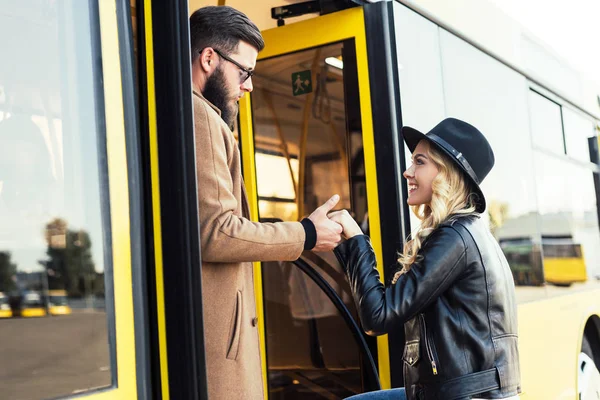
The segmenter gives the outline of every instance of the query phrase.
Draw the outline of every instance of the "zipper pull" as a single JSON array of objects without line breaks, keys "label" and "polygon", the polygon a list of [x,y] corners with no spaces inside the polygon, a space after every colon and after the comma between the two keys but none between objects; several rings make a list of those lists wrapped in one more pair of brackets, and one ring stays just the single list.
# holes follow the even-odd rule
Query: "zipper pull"
[{"label": "zipper pull", "polygon": [[431,363],[434,376],[435,375],[439,374],[438,373],[436,364],[434,360],[431,361]]}]

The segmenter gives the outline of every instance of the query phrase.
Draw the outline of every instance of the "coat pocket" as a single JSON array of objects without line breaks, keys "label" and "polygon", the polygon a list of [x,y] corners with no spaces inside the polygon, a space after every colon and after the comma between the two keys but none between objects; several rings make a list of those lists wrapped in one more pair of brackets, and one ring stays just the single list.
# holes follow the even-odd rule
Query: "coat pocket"
[{"label": "coat pocket", "polygon": [[230,334],[228,344],[228,348],[226,358],[232,360],[237,360],[239,349],[241,328],[242,316],[242,309],[243,305],[242,300],[242,293],[239,289],[236,295],[236,299],[230,325]]},{"label": "coat pocket", "polygon": [[418,340],[416,341],[411,341],[406,343],[403,355],[403,359],[405,363],[412,367],[419,361],[420,357],[420,344]]}]

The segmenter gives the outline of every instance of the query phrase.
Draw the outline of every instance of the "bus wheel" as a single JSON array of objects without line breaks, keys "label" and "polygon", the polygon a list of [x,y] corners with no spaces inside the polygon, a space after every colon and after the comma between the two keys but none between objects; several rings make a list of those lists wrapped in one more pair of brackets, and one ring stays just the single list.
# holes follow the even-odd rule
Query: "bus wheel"
[{"label": "bus wheel", "polygon": [[586,336],[583,336],[582,347],[578,360],[578,388],[579,394],[578,399],[581,400],[600,399],[600,374],[599,369],[593,359],[592,347]]}]

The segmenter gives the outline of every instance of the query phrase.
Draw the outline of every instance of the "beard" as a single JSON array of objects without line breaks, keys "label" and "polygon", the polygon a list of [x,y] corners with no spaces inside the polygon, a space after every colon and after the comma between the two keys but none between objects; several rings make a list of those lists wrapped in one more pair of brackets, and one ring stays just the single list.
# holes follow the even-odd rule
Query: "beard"
[{"label": "beard", "polygon": [[222,68],[217,68],[212,75],[208,76],[202,95],[210,102],[221,111],[221,117],[228,126],[232,129],[238,112],[238,105],[236,101],[234,101],[235,97],[230,95],[225,82],[226,82]]}]

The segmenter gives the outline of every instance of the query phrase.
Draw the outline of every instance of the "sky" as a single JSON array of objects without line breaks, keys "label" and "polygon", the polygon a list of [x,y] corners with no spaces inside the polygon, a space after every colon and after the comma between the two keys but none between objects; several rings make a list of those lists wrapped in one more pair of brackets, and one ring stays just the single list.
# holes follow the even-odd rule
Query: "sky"
[{"label": "sky", "polygon": [[539,38],[575,68],[596,82],[600,85],[600,0],[533,0],[489,0],[511,17],[527,28],[532,33]]}]

